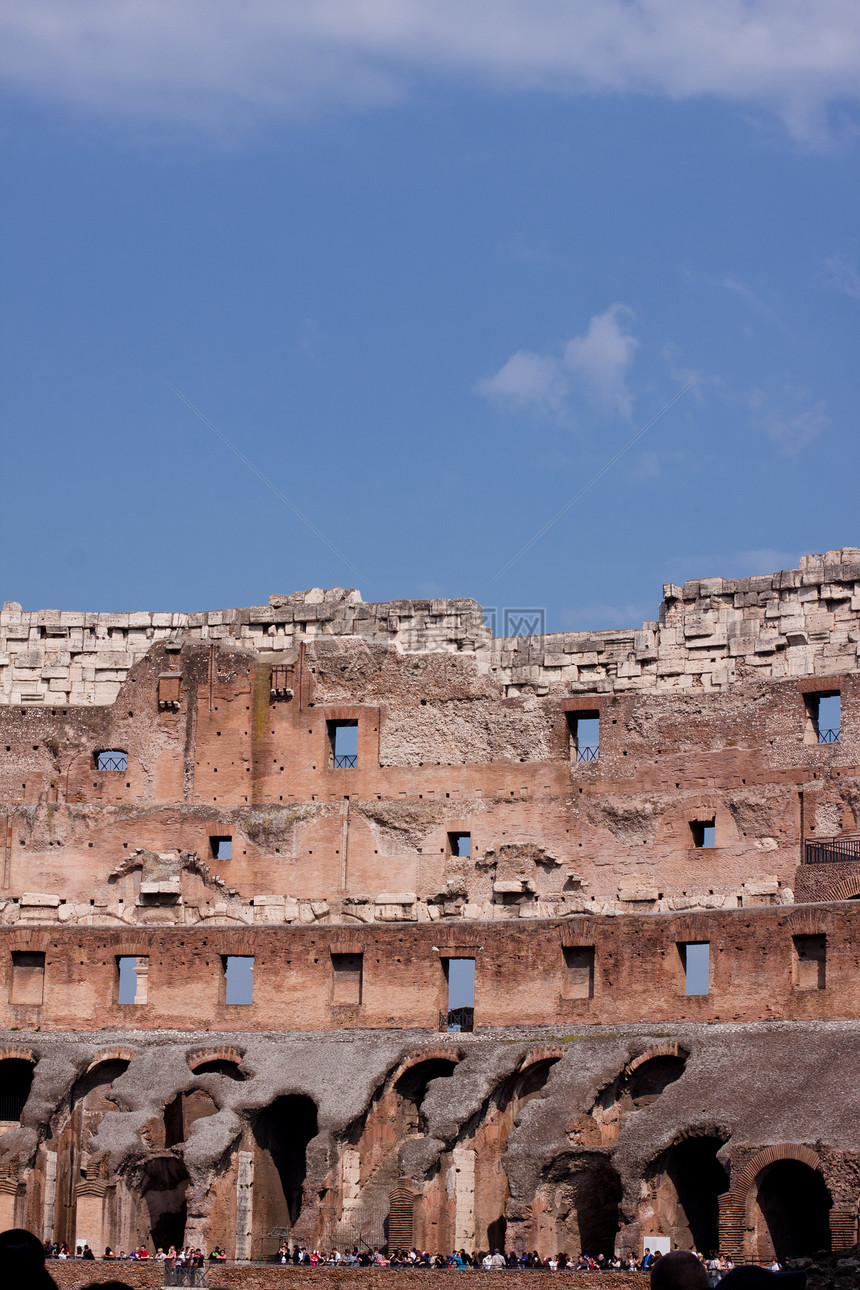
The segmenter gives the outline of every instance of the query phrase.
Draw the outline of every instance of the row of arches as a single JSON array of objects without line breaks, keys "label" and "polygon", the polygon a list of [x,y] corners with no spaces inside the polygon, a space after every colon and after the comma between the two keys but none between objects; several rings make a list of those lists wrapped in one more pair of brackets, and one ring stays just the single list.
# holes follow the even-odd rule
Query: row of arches
[{"label": "row of arches", "polygon": [[[441,1087],[455,1072],[465,1053],[447,1045],[413,1052],[387,1075],[364,1114],[333,1143],[335,1163],[315,1157],[308,1191],[309,1154],[319,1133],[317,1104],[307,1095],[289,1094],[248,1115],[237,1155],[250,1160],[248,1180],[240,1183],[236,1164],[227,1162],[213,1183],[221,1240],[225,1222],[236,1228],[236,1188],[251,1190],[253,1241],[265,1232],[295,1232],[308,1243],[386,1244],[395,1212],[398,1235],[426,1248],[503,1248],[514,1243],[548,1252],[612,1252],[632,1222],[640,1232],[666,1235],[676,1247],[715,1251],[730,1230],[754,1258],[814,1253],[829,1246],[831,1199],[816,1157],[768,1159],[732,1193],[725,1159],[728,1133],[715,1130],[677,1140],[645,1168],[636,1212],[623,1212],[621,1182],[612,1162],[612,1145],[624,1118],[649,1106],[683,1076],[688,1053],[676,1047],[640,1054],[598,1095],[590,1116],[608,1135],[590,1147],[574,1141],[546,1165],[525,1215],[510,1223],[511,1194],[505,1157],[509,1138],[527,1104],[541,1097],[561,1049],[532,1050],[497,1086],[419,1182],[402,1181],[410,1147],[427,1134],[430,1095],[439,1109]],[[132,1226],[156,1248],[183,1240],[188,1219],[189,1178],[181,1149],[197,1119],[218,1111],[212,1082],[177,1092],[145,1129],[148,1151],[122,1181],[136,1215]],[[129,1067],[134,1051],[105,1052],[75,1082],[47,1145],[56,1155],[56,1181],[51,1236],[73,1243],[80,1234],[81,1199],[98,1189],[91,1172],[93,1139],[104,1116],[118,1109],[112,1086]],[[0,1104],[20,1113],[29,1091],[35,1060],[21,1051],[0,1061]],[[246,1077],[240,1052],[208,1051],[189,1058],[191,1073],[235,1083]],[[114,1184],[103,1181],[105,1230],[116,1240],[109,1193]]]}]

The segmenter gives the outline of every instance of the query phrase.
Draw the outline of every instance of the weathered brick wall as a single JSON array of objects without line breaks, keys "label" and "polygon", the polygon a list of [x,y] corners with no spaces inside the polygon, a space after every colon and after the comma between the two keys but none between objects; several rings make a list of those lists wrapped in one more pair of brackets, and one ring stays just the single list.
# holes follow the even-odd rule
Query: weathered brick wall
[{"label": "weathered brick wall", "polygon": [[[832,905],[574,921],[400,928],[337,927],[228,929],[143,929],[105,932],[97,929],[7,929],[0,933],[0,1027],[50,1030],[116,1028],[236,1031],[416,1028],[435,1031],[446,1002],[445,960],[450,956],[476,959],[475,1023],[477,1027],[682,1020],[752,1021],[769,1019],[852,1018],[860,1014],[860,904]],[[44,1002],[12,1002],[12,950],[45,950]],[[799,989],[795,980],[795,935],[826,936],[826,989]],[[332,951],[364,955],[361,1004],[340,1004],[333,996]],[[118,1004],[116,958],[122,954],[148,957],[147,1002]],[[223,957],[246,954],[254,958],[253,1002],[247,1006],[225,1003]],[[708,994],[687,996],[680,946],[691,941],[710,943],[710,981]],[[570,974],[564,947],[594,947],[593,997],[575,997],[583,982]]]},{"label": "weathered brick wall", "polygon": [[[488,1273],[472,1270],[363,1269],[339,1270],[333,1268],[305,1269],[228,1264],[209,1269],[208,1277],[211,1290],[368,1290],[434,1290],[444,1276],[462,1290],[486,1290]],[[102,1264],[51,1260],[47,1267],[61,1290],[74,1290],[115,1277],[137,1290],[152,1290],[163,1285],[162,1269],[158,1265],[129,1262]],[[495,1274],[508,1290],[548,1290],[561,1284],[579,1290],[594,1286],[594,1275],[536,1269],[524,1271],[505,1271]],[[608,1272],[600,1275],[599,1285],[606,1290],[640,1290],[647,1285],[647,1278],[639,1273],[632,1274]]]}]

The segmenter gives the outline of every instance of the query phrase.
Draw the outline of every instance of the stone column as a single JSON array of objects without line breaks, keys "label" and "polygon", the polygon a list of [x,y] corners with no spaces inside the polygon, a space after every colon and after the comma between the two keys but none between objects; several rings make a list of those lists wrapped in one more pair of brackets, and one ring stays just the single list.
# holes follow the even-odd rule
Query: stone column
[{"label": "stone column", "polygon": [[55,1217],[55,1207],[57,1180],[57,1153],[53,1151],[45,1151],[45,1176],[43,1210],[42,1235],[43,1242],[53,1240]]},{"label": "stone column", "polygon": [[239,1261],[246,1261],[252,1258],[253,1199],[254,1159],[253,1152],[241,1150],[238,1154],[236,1225],[236,1239],[235,1258]]},{"label": "stone column", "polygon": [[451,1153],[455,1201],[454,1244],[456,1249],[465,1248],[470,1251],[474,1246],[475,1230],[475,1150],[456,1148]]}]

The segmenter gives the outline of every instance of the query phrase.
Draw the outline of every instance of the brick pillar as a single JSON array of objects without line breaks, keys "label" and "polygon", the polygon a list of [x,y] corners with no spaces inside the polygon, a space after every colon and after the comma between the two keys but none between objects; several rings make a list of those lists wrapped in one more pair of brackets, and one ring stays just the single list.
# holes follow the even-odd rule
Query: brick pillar
[{"label": "brick pillar", "polygon": [[87,1242],[98,1257],[104,1248],[104,1222],[105,1200],[108,1184],[104,1179],[87,1179],[79,1182],[75,1190],[76,1206],[75,1237],[75,1246]]},{"label": "brick pillar", "polygon": [[858,1223],[856,1211],[853,1206],[834,1206],[831,1210],[829,1218],[830,1224],[832,1251],[837,1252],[848,1251],[856,1244],[858,1235]]},{"label": "brick pillar", "polygon": [[730,1191],[719,1196],[719,1245],[720,1253],[730,1258],[736,1263],[743,1263],[746,1258],[746,1196]]}]

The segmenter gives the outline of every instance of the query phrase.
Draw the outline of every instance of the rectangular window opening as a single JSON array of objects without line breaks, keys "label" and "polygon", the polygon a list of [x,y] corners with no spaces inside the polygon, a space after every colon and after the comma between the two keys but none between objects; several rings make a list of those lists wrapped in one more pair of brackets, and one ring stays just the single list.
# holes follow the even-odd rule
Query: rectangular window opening
[{"label": "rectangular window opening", "polygon": [[44,952],[12,951],[12,971],[11,1004],[42,1005],[44,991],[45,957]]},{"label": "rectangular window opening", "polygon": [[685,993],[689,996],[697,995],[701,996],[709,994],[710,952],[710,946],[708,942],[680,943],[679,949],[685,974]]},{"label": "rectangular window opening", "polygon": [[127,771],[128,765],[128,755],[126,751],[120,750],[103,750],[95,753],[95,765],[97,770],[104,771]]},{"label": "rectangular window opening", "polygon": [[592,710],[570,712],[566,714],[570,739],[570,753],[571,761],[582,762],[598,761],[599,755],[600,711]]},{"label": "rectangular window opening", "polygon": [[594,980],[595,948],[591,946],[578,946],[576,947],[563,947],[565,977],[563,995],[570,999],[585,999],[592,998],[594,994]]},{"label": "rectangular window opening", "polygon": [[332,1000],[333,1004],[360,1005],[362,1001],[363,969],[363,955],[359,953],[333,953],[331,954],[332,972]]},{"label": "rectangular window opening", "polygon": [[804,697],[807,715],[805,742],[815,744],[837,743],[841,741],[841,696],[839,691],[808,693]]},{"label": "rectangular window opening", "polygon": [[230,860],[232,857],[232,835],[216,835],[209,837],[211,857],[216,860]]},{"label": "rectangular window opening", "polygon": [[471,846],[471,833],[467,832],[448,832],[449,851],[451,856],[467,858],[471,856],[472,851]]},{"label": "rectangular window opening", "polygon": [[824,990],[826,986],[826,936],[822,933],[793,936],[793,983],[798,990]]},{"label": "rectangular window opening", "polygon": [[328,735],[331,751],[331,764],[337,769],[352,769],[357,768],[358,758],[357,742],[358,730],[358,720],[328,720],[327,725]]},{"label": "rectangular window opening", "polygon": [[707,820],[698,820],[690,822],[693,844],[695,848],[706,849],[715,848],[715,818]]},{"label": "rectangular window opening", "polygon": [[446,975],[448,993],[445,1029],[449,1032],[471,1032],[474,1028],[475,976],[475,958],[449,958],[443,961]]},{"label": "rectangular window opening", "polygon": [[123,1005],[138,1005],[147,1003],[148,966],[150,961],[144,956],[117,956],[118,988],[118,1004]]},{"label": "rectangular window opening", "polygon": [[251,1005],[253,996],[253,978],[254,958],[250,956],[224,956],[223,960],[226,987],[225,1002],[229,1005]]}]

